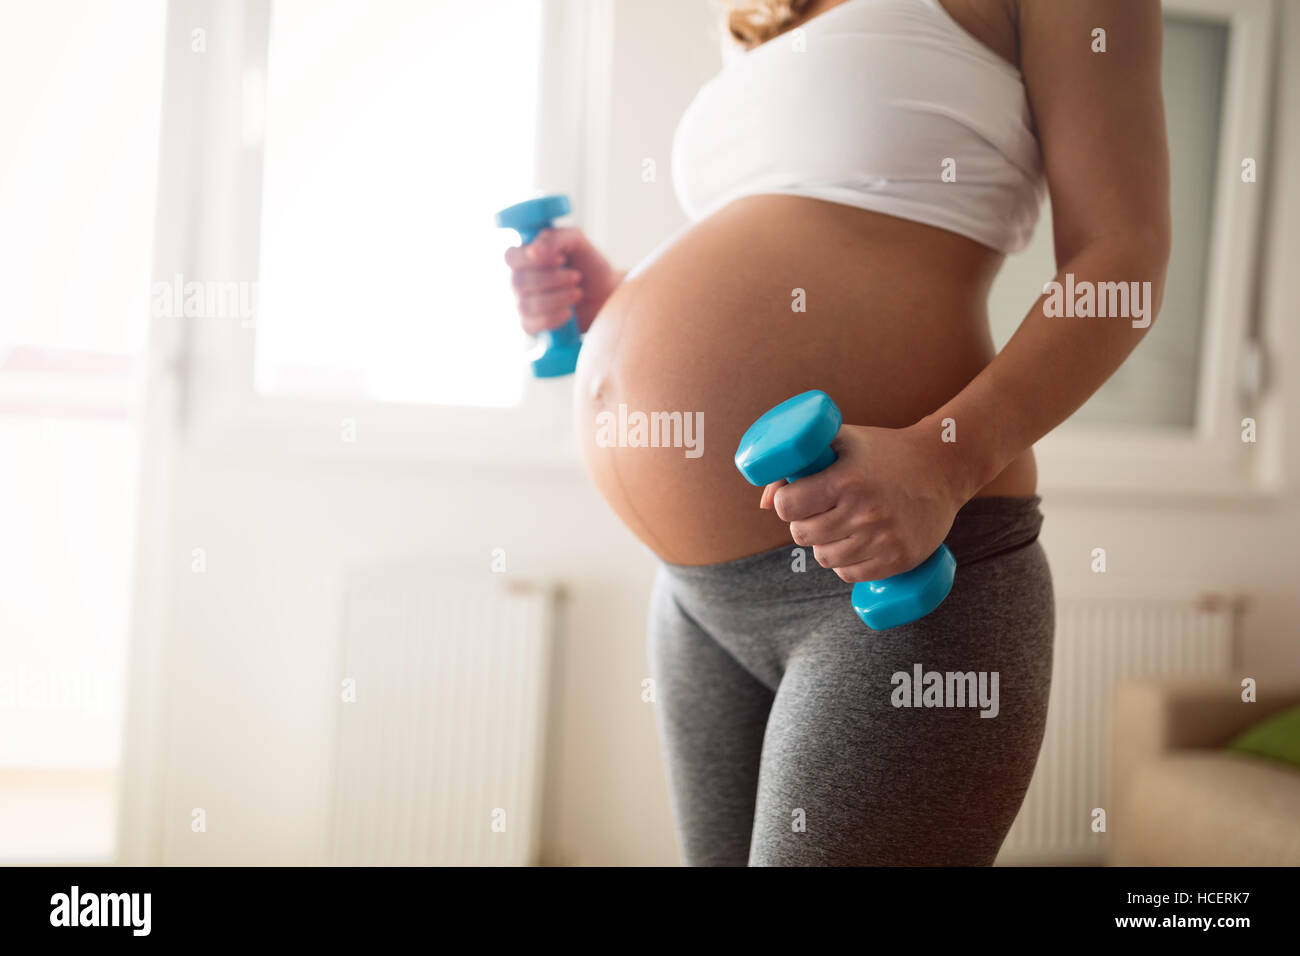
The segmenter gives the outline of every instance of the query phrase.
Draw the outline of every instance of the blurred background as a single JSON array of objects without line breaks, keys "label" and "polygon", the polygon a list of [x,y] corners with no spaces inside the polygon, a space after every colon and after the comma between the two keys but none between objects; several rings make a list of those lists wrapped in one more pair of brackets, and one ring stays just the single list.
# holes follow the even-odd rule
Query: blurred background
[{"label": "blurred background", "polygon": [[[629,267],[684,224],[669,176],[672,128],[696,89],[721,66],[717,8],[705,0],[49,0],[0,2],[0,808],[0,861],[207,864],[411,863],[673,865],[678,859],[647,681],[644,626],[653,561],[598,497],[579,466],[566,382],[530,380],[501,252],[515,240],[492,225],[494,210],[540,191],[569,193],[579,222],[616,263]],[[1166,4],[1165,72],[1176,238],[1162,319],[1117,377],[1039,449],[1046,546],[1060,596],[1052,712],[1038,772],[1000,863],[1300,863],[1300,769],[1234,756],[1224,745],[1264,717],[1299,705],[1300,350],[1292,276],[1300,254],[1300,189],[1285,160],[1300,154],[1300,0],[1173,0]],[[1028,250],[1008,262],[990,303],[1001,344],[1054,272],[1049,215]]]}]

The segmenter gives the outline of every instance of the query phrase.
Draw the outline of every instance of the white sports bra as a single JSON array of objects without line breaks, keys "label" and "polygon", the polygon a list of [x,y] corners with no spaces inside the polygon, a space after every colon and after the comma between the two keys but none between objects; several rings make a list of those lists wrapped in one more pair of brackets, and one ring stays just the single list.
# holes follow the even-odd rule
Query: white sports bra
[{"label": "white sports bra", "polygon": [[773,193],[806,196],[880,212],[958,233],[1003,253],[1021,250],[1031,237],[1046,190],[1039,146],[1020,72],[963,29],[936,0],[849,0],[746,52],[732,46],[721,72],[700,89],[680,120],[673,141],[672,172],[679,201],[689,217],[697,221],[742,196]]}]

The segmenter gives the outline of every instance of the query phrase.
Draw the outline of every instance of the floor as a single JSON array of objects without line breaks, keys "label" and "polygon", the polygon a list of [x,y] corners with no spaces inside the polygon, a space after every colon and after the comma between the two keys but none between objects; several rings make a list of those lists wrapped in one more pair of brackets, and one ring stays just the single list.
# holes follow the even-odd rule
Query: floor
[{"label": "floor", "polygon": [[114,853],[116,819],[116,782],[113,770],[81,769],[29,769],[0,768],[0,863],[107,863]]}]

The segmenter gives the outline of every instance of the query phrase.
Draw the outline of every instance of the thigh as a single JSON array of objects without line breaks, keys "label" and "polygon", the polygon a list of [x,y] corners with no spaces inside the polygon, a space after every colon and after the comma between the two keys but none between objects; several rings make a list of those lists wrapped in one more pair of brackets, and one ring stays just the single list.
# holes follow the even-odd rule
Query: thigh
[{"label": "thigh", "polygon": [[688,865],[745,865],[748,859],[764,730],[774,693],[748,673],[687,614],[673,596],[671,584],[661,570],[652,595],[649,635],[651,674],[654,681],[656,717],[665,758],[672,805],[684,859]]},{"label": "thigh", "polygon": [[1037,543],[960,569],[952,593],[940,608],[919,622],[882,632],[871,632],[849,611],[819,620],[792,655],[773,704],[764,746],[750,862],[754,865],[991,865],[1023,800],[1042,740],[1050,682],[1054,618],[1050,576],[1041,547]]}]

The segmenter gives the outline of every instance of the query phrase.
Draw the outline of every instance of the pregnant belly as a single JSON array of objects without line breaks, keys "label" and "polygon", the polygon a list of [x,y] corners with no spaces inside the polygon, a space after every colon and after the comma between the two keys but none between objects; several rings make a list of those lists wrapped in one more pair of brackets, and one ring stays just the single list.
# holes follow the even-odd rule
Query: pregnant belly
[{"label": "pregnant belly", "polygon": [[[848,423],[894,427],[910,425],[950,399],[993,358],[983,302],[1001,256],[959,236],[895,218],[799,197],[761,196],[735,202],[689,230],[611,296],[587,335],[577,372],[575,395],[578,436],[590,474],[609,503],[634,533],[664,560],[685,565],[727,561],[790,542],[787,526],[771,512],[758,509],[760,490],[745,483],[732,461],[741,434],[764,410],[798,392],[818,387],[833,396]],[[1028,451],[979,494],[1032,495],[1036,473]]]}]

